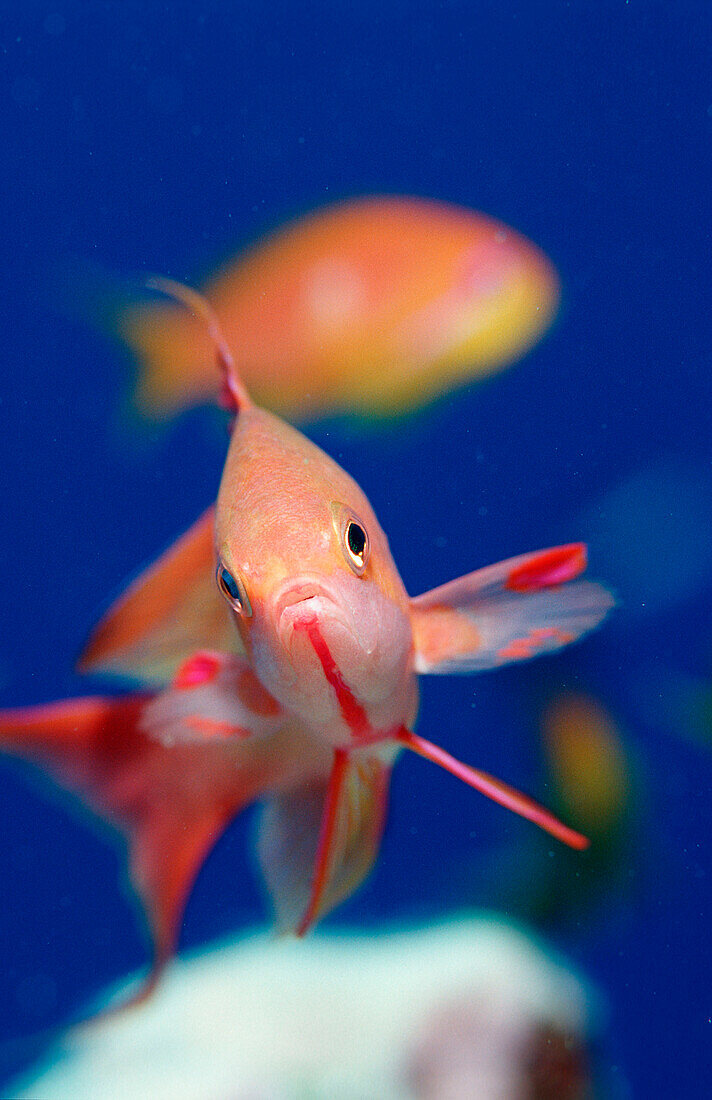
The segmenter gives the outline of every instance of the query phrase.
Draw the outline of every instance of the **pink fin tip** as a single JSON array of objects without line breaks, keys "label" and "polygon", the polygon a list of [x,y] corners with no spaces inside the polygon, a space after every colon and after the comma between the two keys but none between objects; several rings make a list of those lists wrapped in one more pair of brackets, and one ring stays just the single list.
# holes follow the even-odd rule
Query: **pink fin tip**
[{"label": "pink fin tip", "polygon": [[585,570],[587,562],[586,544],[578,543],[546,550],[537,555],[530,556],[526,562],[511,571],[505,582],[505,588],[513,591],[522,592],[533,591],[566,583],[579,575]]}]

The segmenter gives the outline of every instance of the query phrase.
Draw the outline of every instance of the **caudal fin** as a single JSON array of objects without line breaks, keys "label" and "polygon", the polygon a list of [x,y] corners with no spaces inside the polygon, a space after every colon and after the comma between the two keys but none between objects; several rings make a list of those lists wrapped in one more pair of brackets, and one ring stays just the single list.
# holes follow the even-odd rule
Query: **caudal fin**
[{"label": "caudal fin", "polygon": [[240,378],[232,352],[222,331],[217,315],[208,300],[194,289],[173,279],[157,276],[153,276],[147,282],[145,286],[162,294],[178,303],[201,324],[212,348],[213,363],[217,363],[220,378],[219,397],[220,404],[234,414],[251,406],[252,402]]},{"label": "caudal fin", "polygon": [[145,302],[131,304],[119,316],[115,325],[116,331],[134,353],[139,367],[134,397],[135,403],[141,413],[155,419],[166,419],[189,407],[199,404],[217,402],[220,389],[220,377],[215,368],[215,348],[209,332],[199,317],[175,304]]}]

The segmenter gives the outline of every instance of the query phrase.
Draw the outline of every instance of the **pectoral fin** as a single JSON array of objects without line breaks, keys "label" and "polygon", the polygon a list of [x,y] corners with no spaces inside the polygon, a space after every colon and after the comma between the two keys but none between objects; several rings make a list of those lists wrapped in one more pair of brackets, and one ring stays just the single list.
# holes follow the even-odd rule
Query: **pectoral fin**
[{"label": "pectoral fin", "polygon": [[264,877],[272,898],[278,924],[281,928],[303,934],[318,920],[354,891],[369,872],[377,855],[385,817],[391,763],[363,750],[351,753],[337,748],[329,782],[311,784],[274,797],[266,804],[260,825],[258,853]]},{"label": "pectoral fin", "polygon": [[204,744],[220,740],[251,741],[276,733],[284,723],[284,713],[280,705],[265,689],[244,658],[200,650],[182,664],[175,674],[171,687],[152,696],[142,711],[140,725],[142,730],[169,748],[181,744]]},{"label": "pectoral fin", "polygon": [[159,686],[168,683],[181,663],[199,648],[236,653],[242,652],[241,643],[227,604],[218,591],[215,580],[214,511],[212,506],[178,541],[135,579],[102,619],[93,632],[78,662],[79,671],[108,673]]},{"label": "pectoral fin", "polygon": [[597,626],[614,604],[613,596],[596,582],[573,580],[586,568],[586,547],[580,543],[516,557],[469,574],[411,600],[410,604],[415,650],[415,668],[418,673],[443,673],[479,671],[553,651],[576,640]]}]

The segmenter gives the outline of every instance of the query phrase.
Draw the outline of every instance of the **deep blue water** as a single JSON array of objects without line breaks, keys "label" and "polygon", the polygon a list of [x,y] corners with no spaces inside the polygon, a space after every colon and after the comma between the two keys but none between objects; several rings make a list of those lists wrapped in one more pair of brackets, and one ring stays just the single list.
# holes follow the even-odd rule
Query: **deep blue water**
[{"label": "deep blue water", "polygon": [[[586,688],[604,702],[622,727],[640,785],[632,839],[589,907],[546,925],[546,933],[600,985],[612,1008],[601,1057],[637,1097],[703,1097],[712,1094],[712,1003],[710,798],[712,759],[678,715],[655,703],[676,674],[712,678],[712,425],[710,277],[711,9],[694,2],[349,4],[6,2],[0,12],[1,71],[3,379],[1,398],[4,546],[0,684],[4,706],[41,701],[84,690],[70,669],[86,632],[123,579],[185,528],[215,494],[225,442],[204,410],[139,441],[120,427],[128,359],[99,333],[66,315],[56,295],[57,270],[86,260],[115,272],[159,271],[189,279],[291,215],[340,198],[374,191],[430,195],[482,209],[523,230],[553,258],[562,275],[565,302],[555,330],[522,364],[438,405],[428,414],[364,437],[349,426],[326,424],[310,433],[361,481],[386,529],[407,588],[414,593],[513,553],[586,536],[594,570],[624,597],[613,622],[568,655],[478,678],[438,679],[425,685],[420,731],[468,759],[531,790],[542,780],[537,720],[543,698],[566,687]],[[145,943],[118,883],[118,851],[14,765],[0,770],[0,1037],[16,1040],[63,1021],[88,995],[145,960]],[[530,843],[528,827],[414,758],[398,765],[383,855],[370,882],[333,920],[370,923],[415,913],[439,914],[456,905],[491,905],[507,893],[496,853]],[[191,946],[260,919],[262,902],[250,868],[250,817],[236,823],[209,858],[188,907],[182,943]],[[1,1065],[18,1063],[26,1048],[10,1045]]]}]

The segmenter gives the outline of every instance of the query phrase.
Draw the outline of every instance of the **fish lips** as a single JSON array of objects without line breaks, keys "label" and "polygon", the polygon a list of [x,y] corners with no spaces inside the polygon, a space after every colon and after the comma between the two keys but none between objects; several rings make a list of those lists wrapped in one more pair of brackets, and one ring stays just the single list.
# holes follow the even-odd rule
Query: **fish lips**
[{"label": "fish lips", "polygon": [[289,651],[295,626],[315,617],[319,625],[328,632],[335,626],[339,626],[353,638],[355,643],[366,655],[370,655],[374,647],[374,640],[364,628],[363,610],[364,582],[354,577],[343,577],[331,584],[327,578],[305,576],[284,586],[278,593],[273,604],[277,634],[285,649]]},{"label": "fish lips", "polygon": [[363,650],[362,642],[355,628],[354,618],[336,592],[321,584],[301,582],[297,586],[292,586],[278,598],[276,609],[277,634],[282,647],[292,663],[299,666],[294,670],[301,674],[304,654],[305,646],[319,664],[304,627],[314,622],[327,643],[337,666],[350,654],[361,654]]}]

